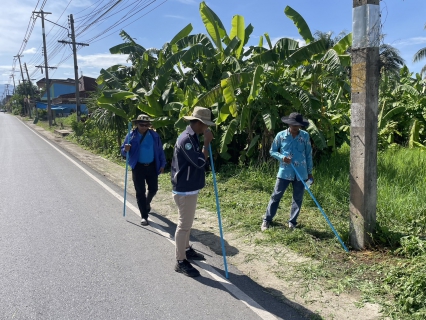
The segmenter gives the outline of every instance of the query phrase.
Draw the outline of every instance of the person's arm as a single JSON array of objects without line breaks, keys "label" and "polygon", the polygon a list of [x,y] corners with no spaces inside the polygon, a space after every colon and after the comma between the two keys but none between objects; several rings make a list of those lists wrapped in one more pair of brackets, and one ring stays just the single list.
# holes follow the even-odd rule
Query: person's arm
[{"label": "person's arm", "polygon": [[[281,162],[283,161],[285,162],[286,157],[285,157],[280,153],[281,143],[281,133],[278,133],[275,138],[271,146],[270,153],[271,156]],[[291,158],[287,158],[290,162],[291,162]]]},{"label": "person's arm", "polygon": [[164,170],[166,165],[166,161],[165,154],[163,149],[163,145],[160,137],[158,135],[157,145],[157,149],[159,153],[160,169],[160,173],[164,173]]},{"label": "person's arm", "polygon": [[[181,152],[186,160],[194,167],[199,169],[204,168],[204,167],[206,163],[206,159],[203,152],[197,151],[194,148],[189,137],[186,139],[181,140],[183,141],[179,141],[177,147],[179,152]],[[186,146],[190,146],[189,150],[188,148],[187,150]]]},{"label": "person's arm", "polygon": [[131,146],[129,140],[130,140],[130,136],[128,135],[127,134],[120,149],[122,157],[126,157],[126,153],[130,150]]},{"label": "person's arm", "polygon": [[212,133],[210,129],[207,129],[204,133],[204,144],[202,150],[202,151],[204,155],[206,160],[208,159],[209,155],[209,148],[210,144],[213,139],[214,138]]}]

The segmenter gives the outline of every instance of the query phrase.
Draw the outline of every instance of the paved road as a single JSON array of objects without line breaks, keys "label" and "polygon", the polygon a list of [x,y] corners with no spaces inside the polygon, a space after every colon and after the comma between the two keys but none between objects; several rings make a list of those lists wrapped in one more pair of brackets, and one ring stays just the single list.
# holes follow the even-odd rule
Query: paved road
[{"label": "paved road", "polygon": [[[173,235],[173,230],[161,229],[162,219],[157,219],[157,225],[144,228],[139,225],[139,218],[129,210],[126,218],[122,218],[122,204],[117,196],[123,192],[120,188],[35,133],[17,118],[7,114],[0,114],[0,319],[246,319],[302,319],[298,312],[269,295],[259,286],[230,266],[229,282],[222,278],[221,259],[198,242],[195,247],[210,257],[201,272],[203,277],[192,279],[174,272],[174,247],[168,232]],[[136,206],[135,198],[129,195],[128,200],[130,205]]]}]

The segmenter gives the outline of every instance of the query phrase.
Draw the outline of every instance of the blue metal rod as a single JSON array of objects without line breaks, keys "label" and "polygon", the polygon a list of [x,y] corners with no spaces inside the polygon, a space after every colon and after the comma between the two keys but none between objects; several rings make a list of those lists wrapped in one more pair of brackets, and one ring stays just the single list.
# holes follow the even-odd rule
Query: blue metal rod
[{"label": "blue metal rod", "polygon": [[338,233],[335,229],[334,227],[327,216],[318,202],[311,191],[307,186],[303,179],[302,178],[293,164],[292,162],[291,165],[292,167],[299,179],[304,185],[306,190],[307,190],[311,197],[314,201],[326,220],[329,225],[339,241],[342,246],[346,252],[350,252],[349,251],[341,239]]},{"label": "blue metal rod", "polygon": [[[127,152],[126,153],[126,160],[125,173],[125,177],[124,196],[124,202],[123,213],[123,217],[127,216],[126,215],[126,204],[127,186],[127,175],[128,171],[129,153],[131,151]],[[128,123],[128,127],[127,144],[128,144],[130,139],[131,123],[131,122]]]},{"label": "blue metal rod", "polygon": [[218,221],[220,233],[221,242],[223,258],[226,278],[227,279],[229,278],[227,264],[226,255],[226,251],[224,243],[222,227],[221,216],[220,206],[219,202],[218,191],[216,180],[216,176],[214,168],[213,158],[212,154],[211,145],[209,145],[209,153],[212,172],[213,181],[215,193],[216,200],[216,204],[218,217]]}]

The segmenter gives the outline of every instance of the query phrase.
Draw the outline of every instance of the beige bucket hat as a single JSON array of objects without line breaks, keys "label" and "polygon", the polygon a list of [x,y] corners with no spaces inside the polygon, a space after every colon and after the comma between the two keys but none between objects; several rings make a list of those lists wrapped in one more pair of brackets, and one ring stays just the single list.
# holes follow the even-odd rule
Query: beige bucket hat
[{"label": "beige bucket hat", "polygon": [[137,117],[138,118],[131,121],[133,125],[135,125],[139,122],[150,122],[148,123],[152,122],[152,120],[148,115],[144,114],[141,114]]},{"label": "beige bucket hat", "polygon": [[184,119],[189,121],[190,120],[198,120],[205,124],[209,126],[213,126],[216,124],[215,123],[211,121],[211,110],[207,108],[196,106],[193,111],[192,116],[183,116]]}]

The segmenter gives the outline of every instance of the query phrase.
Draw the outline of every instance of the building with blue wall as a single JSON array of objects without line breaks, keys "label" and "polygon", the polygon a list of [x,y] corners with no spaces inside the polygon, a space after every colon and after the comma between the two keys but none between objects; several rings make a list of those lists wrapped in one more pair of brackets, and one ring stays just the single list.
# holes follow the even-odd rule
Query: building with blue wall
[{"label": "building with blue wall", "polygon": [[[76,111],[75,79],[49,79],[50,87],[50,101],[52,110],[55,110],[57,114],[67,115]],[[92,93],[96,91],[97,87],[96,79],[90,77],[82,76],[79,79],[79,99],[81,108],[80,109],[82,114],[88,114],[88,110],[86,104],[86,102]],[[47,109],[47,92],[45,92],[41,98],[41,101],[36,102],[36,108],[41,109]],[[46,82],[44,78],[37,82],[37,86],[42,90],[46,91],[45,86]]]},{"label": "building with blue wall", "polygon": [[[54,100],[52,99],[59,97],[59,96],[64,94],[75,93],[75,80],[69,78],[64,80],[62,79],[51,79],[49,80],[50,84],[50,99]],[[37,82],[37,85],[42,92],[44,89],[44,93],[42,97],[41,96],[41,101],[47,101],[47,93],[45,89],[46,84],[44,83],[46,82],[45,77]]]}]

